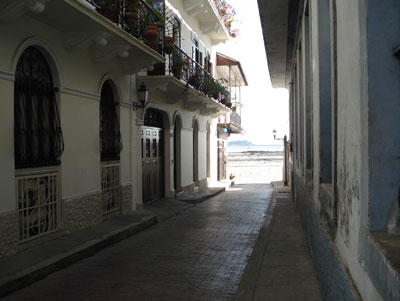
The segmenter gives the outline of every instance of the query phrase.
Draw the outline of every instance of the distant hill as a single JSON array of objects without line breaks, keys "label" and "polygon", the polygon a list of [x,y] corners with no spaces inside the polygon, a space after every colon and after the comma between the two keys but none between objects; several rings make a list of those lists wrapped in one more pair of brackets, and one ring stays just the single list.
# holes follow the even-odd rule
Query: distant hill
[{"label": "distant hill", "polygon": [[250,141],[244,140],[239,140],[235,141],[230,141],[228,142],[228,146],[249,146],[253,145]]}]

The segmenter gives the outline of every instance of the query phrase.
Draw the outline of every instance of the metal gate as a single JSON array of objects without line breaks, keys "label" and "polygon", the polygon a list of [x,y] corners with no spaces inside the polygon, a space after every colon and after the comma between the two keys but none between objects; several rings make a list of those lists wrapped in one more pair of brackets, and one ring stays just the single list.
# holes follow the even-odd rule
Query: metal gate
[{"label": "metal gate", "polygon": [[163,196],[164,173],[163,172],[163,141],[162,137],[163,133],[162,129],[154,127],[148,127],[144,126],[141,131],[142,151],[142,184],[143,202],[146,203],[159,199]]}]

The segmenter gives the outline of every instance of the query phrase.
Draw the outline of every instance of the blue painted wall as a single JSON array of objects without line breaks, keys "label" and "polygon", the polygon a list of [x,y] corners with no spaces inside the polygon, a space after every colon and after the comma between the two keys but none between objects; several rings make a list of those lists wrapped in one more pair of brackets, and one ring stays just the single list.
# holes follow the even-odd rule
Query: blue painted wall
[{"label": "blue painted wall", "polygon": [[317,272],[321,287],[321,293],[324,300],[358,300],[358,294],[353,288],[350,278],[345,272],[341,263],[335,247],[332,241],[321,225],[320,217],[315,210],[312,202],[305,192],[304,188],[304,184],[299,176],[294,173],[292,180],[292,195],[296,197],[296,205],[300,215],[306,234],[314,266]]},{"label": "blue painted wall", "polygon": [[368,65],[369,141],[369,204],[370,230],[374,231],[385,230],[390,212],[394,203],[398,203],[398,196],[400,184],[400,60],[393,55],[393,49],[400,41],[400,0],[370,0],[367,4],[367,43]]}]

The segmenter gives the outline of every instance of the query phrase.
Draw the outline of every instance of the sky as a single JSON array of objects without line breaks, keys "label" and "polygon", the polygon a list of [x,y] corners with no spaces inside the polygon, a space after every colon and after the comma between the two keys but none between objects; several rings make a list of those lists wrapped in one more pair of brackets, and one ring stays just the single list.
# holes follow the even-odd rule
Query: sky
[{"label": "sky", "polygon": [[236,134],[230,136],[229,141],[240,140],[246,140],[250,141],[254,144],[281,144],[281,141],[274,141],[272,131],[276,129],[278,138],[288,135],[289,129],[289,125],[288,91],[285,89],[273,89],[271,85],[264,45],[262,32],[258,10],[258,5],[257,0],[226,0],[235,8],[238,23],[233,24],[233,28],[239,28],[240,35],[232,41],[218,46],[217,51],[240,61],[249,85],[246,87],[242,87],[242,127],[246,130],[243,135]]}]

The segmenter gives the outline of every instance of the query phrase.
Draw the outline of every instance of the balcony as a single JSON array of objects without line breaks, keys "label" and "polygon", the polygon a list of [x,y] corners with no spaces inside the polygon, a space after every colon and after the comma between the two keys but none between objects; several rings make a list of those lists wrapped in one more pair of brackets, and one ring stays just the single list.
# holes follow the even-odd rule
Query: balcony
[{"label": "balcony", "polygon": [[183,7],[187,14],[195,18],[199,22],[200,28],[203,34],[208,35],[211,39],[213,45],[228,41],[230,38],[229,32],[222,21],[216,8],[213,0],[183,0]]},{"label": "balcony", "polygon": [[224,116],[220,116],[218,120],[218,128],[221,128],[222,130],[226,129],[228,134],[238,134],[242,133],[243,130],[241,126],[241,117],[236,111],[237,107],[233,107],[232,112],[231,114],[227,114]]},{"label": "balcony", "polygon": [[66,50],[76,52],[91,51],[93,61],[101,63],[108,60],[115,59],[120,61],[125,73],[132,74],[143,68],[149,67],[156,63],[164,62],[165,58],[161,54],[161,37],[163,37],[162,29],[154,28],[159,37],[152,41],[146,34],[149,22],[163,23],[162,15],[142,0],[138,0],[137,10],[128,6],[126,0],[115,1],[83,0],[65,0],[49,1],[45,0],[19,1],[5,0],[0,3],[0,22],[6,22],[15,20],[25,15],[58,31],[63,40]]},{"label": "balcony", "polygon": [[223,85],[219,83],[208,73],[206,69],[195,61],[176,45],[174,45],[174,50],[168,57],[166,63],[156,64],[153,71],[148,71],[148,76],[137,76],[137,85],[143,82],[150,88],[150,92],[158,88],[163,90],[168,95],[167,104],[174,104],[183,99],[184,109],[191,111],[199,109],[201,114],[208,115],[226,113],[230,112],[231,102],[231,93]]},{"label": "balcony", "polygon": [[228,88],[231,93],[231,100],[233,108],[231,115],[221,116],[218,121],[218,127],[222,129],[227,129],[228,132],[236,134],[241,133],[243,130],[241,126],[241,118],[240,114],[242,105],[241,104],[241,87],[248,86],[247,80],[244,72],[240,62],[234,59],[222,54],[217,52],[217,62],[216,66],[217,76]]},{"label": "balcony", "polygon": [[142,0],[133,1],[123,0],[119,1],[107,0],[84,0],[94,6],[95,10],[113,23],[162,55],[162,42],[164,23],[162,1],[154,1],[154,7]]}]

